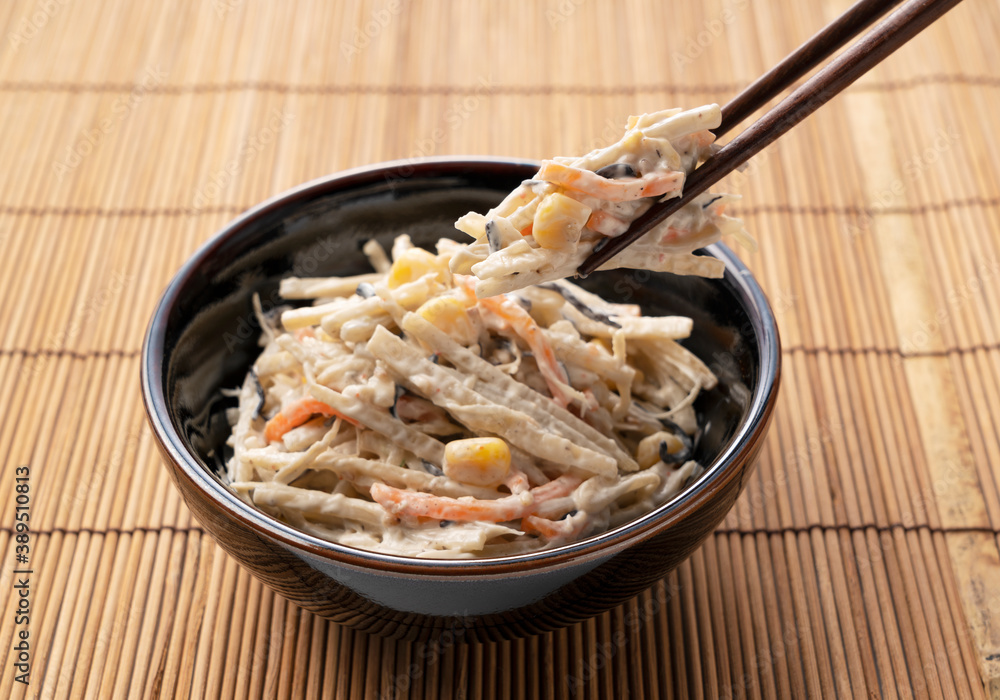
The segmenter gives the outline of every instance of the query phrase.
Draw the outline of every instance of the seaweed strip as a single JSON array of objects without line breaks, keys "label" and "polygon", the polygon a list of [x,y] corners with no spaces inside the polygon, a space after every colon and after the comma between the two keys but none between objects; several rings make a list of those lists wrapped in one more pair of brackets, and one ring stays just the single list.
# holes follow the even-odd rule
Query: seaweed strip
[{"label": "seaweed strip", "polygon": [[485,226],[486,236],[489,248],[491,254],[498,252],[501,248],[502,244],[499,233],[496,229],[496,224],[493,220],[486,222]]},{"label": "seaweed strip", "polygon": [[421,459],[422,466],[424,471],[434,476],[443,476],[444,474],[443,470],[436,465],[426,460]]},{"label": "seaweed strip", "polygon": [[588,305],[571,293],[551,283],[538,284],[539,287],[550,290],[555,291],[563,296],[563,298],[584,315],[594,321],[616,328],[621,328],[621,325],[605,314],[595,311]]},{"label": "seaweed strip", "polygon": [[629,163],[614,163],[603,167],[596,171],[596,174],[607,179],[632,178],[638,177],[635,170]]},{"label": "seaweed strip", "polygon": [[397,407],[398,401],[403,395],[407,393],[406,389],[402,385],[397,384],[395,388],[395,394],[393,404],[389,410],[392,417],[398,420],[401,420],[397,413]]},{"label": "seaweed strip", "polygon": [[722,195],[716,195],[708,201],[702,205],[702,210],[706,210],[709,206],[722,198]]},{"label": "seaweed strip", "polygon": [[250,373],[258,398],[258,404],[253,413],[253,418],[257,419],[261,418],[261,413],[266,402],[266,396],[257,374],[254,368],[250,368]]},{"label": "seaweed strip", "polygon": [[690,436],[674,422],[665,418],[659,419],[666,427],[670,428],[683,444],[683,448],[678,454],[670,454],[667,450],[667,446],[665,441],[660,443],[659,450],[659,455],[662,461],[668,465],[681,464],[692,459],[694,450],[694,443]]}]

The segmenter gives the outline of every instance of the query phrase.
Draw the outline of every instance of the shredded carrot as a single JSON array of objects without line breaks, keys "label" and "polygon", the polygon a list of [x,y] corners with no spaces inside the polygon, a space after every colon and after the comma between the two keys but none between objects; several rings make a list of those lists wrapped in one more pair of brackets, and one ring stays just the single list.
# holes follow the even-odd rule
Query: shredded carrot
[{"label": "shredded carrot", "polygon": [[689,231],[677,228],[673,226],[668,226],[667,231],[661,236],[660,241],[661,243],[666,244],[676,243],[686,234],[690,233]]},{"label": "shredded carrot", "polygon": [[648,173],[640,177],[614,180],[605,178],[592,171],[565,165],[553,161],[545,160],[537,175],[540,179],[588,194],[607,201],[620,202],[661,195],[674,191],[679,191],[684,184],[685,174],[679,171],[665,171]]},{"label": "shredded carrot", "polygon": [[504,479],[503,484],[509,489],[512,494],[517,495],[530,489],[530,484],[524,472],[516,468],[512,468],[507,477]]},{"label": "shredded carrot", "polygon": [[565,475],[527,492],[528,498],[523,495],[514,495],[493,500],[470,498],[459,499],[406,490],[379,483],[371,485],[371,497],[390,513],[397,516],[423,517],[437,520],[497,522],[504,522],[518,519],[531,514],[541,504],[549,500],[569,495],[582,482],[578,477]]},{"label": "shredded carrot", "polygon": [[[570,404],[572,398],[564,389],[569,386],[569,380],[565,371],[558,361],[550,343],[529,313],[515,301],[502,294],[493,297],[489,297],[478,300],[479,305],[502,320],[519,336],[528,344],[532,351],[541,373],[555,402],[565,408]],[[467,277],[462,284],[469,284],[468,280],[473,279]]]},{"label": "shredded carrot", "polygon": [[536,533],[547,539],[554,540],[568,539],[577,535],[582,531],[585,521],[579,523],[566,519],[557,521],[533,515],[529,515],[522,519],[522,529],[527,533]]},{"label": "shredded carrot", "polygon": [[625,232],[629,228],[629,223],[610,214],[604,211],[597,209],[592,212],[590,217],[587,222],[587,227],[592,230],[607,236],[616,236]]},{"label": "shredded carrot", "polygon": [[703,148],[710,145],[715,142],[716,136],[708,129],[695,132],[689,135],[689,137],[698,147]]},{"label": "shredded carrot", "polygon": [[289,431],[304,424],[315,415],[320,415],[328,417],[337,416],[349,422],[354,425],[358,425],[357,421],[340,413],[325,403],[311,397],[305,397],[291,404],[268,421],[265,426],[265,437],[269,443],[280,440]]}]

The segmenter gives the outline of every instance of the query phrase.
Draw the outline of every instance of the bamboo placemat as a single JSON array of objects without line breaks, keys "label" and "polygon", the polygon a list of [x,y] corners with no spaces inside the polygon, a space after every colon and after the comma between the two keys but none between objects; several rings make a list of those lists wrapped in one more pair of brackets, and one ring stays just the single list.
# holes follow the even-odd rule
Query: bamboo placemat
[{"label": "bamboo placemat", "polygon": [[[542,637],[501,644],[419,645],[368,638],[297,610],[246,575],[192,520],[158,461],[137,395],[141,335],[159,292],[188,255],[234,214],[275,193],[326,172],[389,159],[451,154],[491,154],[531,158],[580,153],[616,139],[628,114],[726,99],[849,4],[707,0],[703,3],[583,0],[451,4],[444,0],[272,3],[244,0],[156,3],[115,0],[21,0],[0,4],[0,124],[0,291],[0,549],[3,553],[0,693],[20,697],[574,697],[1000,697],[1000,149],[994,131],[1000,109],[1000,8],[994,0],[969,0],[729,180],[728,189],[746,195],[739,212],[760,241],[759,253],[741,252],[771,297],[785,344],[782,394],[761,461],[736,509],[691,559],[644,596],[595,620]],[[19,465],[30,467],[30,550],[27,565],[17,563],[15,512]],[[30,631],[30,686],[16,682],[17,631]],[[17,623],[19,568],[30,567],[30,626]]]}]

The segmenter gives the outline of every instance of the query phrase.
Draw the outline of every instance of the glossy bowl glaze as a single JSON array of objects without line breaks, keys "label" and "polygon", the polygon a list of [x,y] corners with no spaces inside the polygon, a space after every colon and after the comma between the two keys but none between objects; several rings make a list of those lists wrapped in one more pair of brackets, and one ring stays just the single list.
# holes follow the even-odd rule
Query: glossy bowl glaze
[{"label": "glossy bowl glaze", "polygon": [[469,210],[484,211],[537,169],[536,164],[486,159],[437,160],[391,163],[341,173],[300,186],[245,213],[218,233],[187,262],[167,287],[150,321],[143,349],[141,376],[144,405],[166,466],[193,514],[226,551],[263,582],[294,603],[335,622],[373,633],[412,638],[448,635],[455,639],[492,640],[539,633],[582,620],[622,603],[653,584],[692,553],[730,509],[744,485],[763,442],[778,389],[780,353],[774,318],[760,287],[729,249],[717,244],[705,252],[726,262],[725,279],[709,280],[635,271],[594,274],[582,283],[613,301],[640,303],[648,313],[690,315],[694,320],[694,335],[684,343],[706,361],[721,378],[720,387],[701,395],[696,406],[705,427],[696,456],[708,470],[678,497],[641,518],[597,536],[548,551],[496,559],[450,561],[423,560],[369,552],[327,542],[278,521],[240,500],[219,478],[228,428],[221,389],[239,386],[258,352],[259,331],[251,305],[252,293],[259,293],[265,310],[281,303],[277,290],[281,277],[355,274],[368,269],[360,245],[373,236],[387,246],[401,232],[428,248],[439,236],[459,236],[452,223]]}]

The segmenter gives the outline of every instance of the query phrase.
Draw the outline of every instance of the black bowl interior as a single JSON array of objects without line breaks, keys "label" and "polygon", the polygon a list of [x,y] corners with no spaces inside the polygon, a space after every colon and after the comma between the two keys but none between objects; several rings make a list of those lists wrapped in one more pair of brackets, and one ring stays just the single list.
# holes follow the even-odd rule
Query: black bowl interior
[{"label": "black bowl interior", "polygon": [[[279,279],[290,275],[307,276],[347,275],[370,271],[360,246],[372,237],[388,248],[397,234],[408,233],[416,244],[431,248],[438,237],[464,238],[452,223],[468,211],[486,212],[519,182],[533,175],[537,165],[494,161],[448,162],[370,170],[299,188],[293,195],[265,204],[241,217],[194,256],[173,281],[174,303],[164,328],[162,380],[171,422],[185,444],[207,470],[219,475],[229,429],[224,412],[235,400],[223,398],[220,390],[239,386],[259,351],[260,330],[251,303],[252,293],[258,293],[265,313],[284,304],[278,294]],[[722,380],[716,389],[701,394],[696,405],[703,428],[695,459],[708,466],[724,451],[750,411],[752,391],[760,379],[759,322],[753,322],[739,296],[746,296],[745,270],[725,246],[712,246],[712,253],[732,263],[724,281],[638,271],[596,273],[580,283],[611,301],[637,303],[650,315],[687,315],[694,319],[694,334],[683,343],[709,364]]]}]

